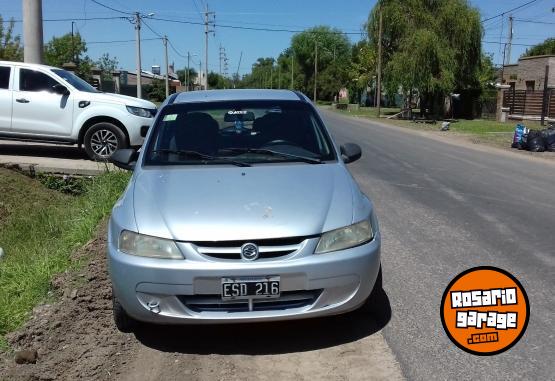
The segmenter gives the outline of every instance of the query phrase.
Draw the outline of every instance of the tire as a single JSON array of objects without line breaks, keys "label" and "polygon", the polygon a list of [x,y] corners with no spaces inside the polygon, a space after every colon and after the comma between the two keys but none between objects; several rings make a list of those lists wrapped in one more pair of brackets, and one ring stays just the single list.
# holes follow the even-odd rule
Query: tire
[{"label": "tire", "polygon": [[132,332],[137,325],[137,321],[130,317],[124,309],[112,291],[112,296],[113,314],[114,322],[118,330],[124,333],[128,333]]},{"label": "tire", "polygon": [[93,125],[86,132],[84,138],[84,146],[87,154],[93,161],[102,161],[106,160],[118,149],[122,149],[128,146],[126,137],[123,131],[114,124],[106,122],[101,122]]}]

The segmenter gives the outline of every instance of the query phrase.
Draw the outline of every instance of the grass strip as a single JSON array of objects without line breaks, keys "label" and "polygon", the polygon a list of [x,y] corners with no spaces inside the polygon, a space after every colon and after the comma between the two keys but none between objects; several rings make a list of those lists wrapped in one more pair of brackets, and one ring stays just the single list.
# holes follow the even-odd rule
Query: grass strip
[{"label": "grass strip", "polygon": [[78,265],[71,262],[71,253],[91,239],[100,221],[109,214],[113,205],[124,189],[129,180],[129,173],[117,171],[104,173],[85,183],[83,195],[73,196],[48,189],[38,181],[12,171],[0,168],[0,245],[5,253],[0,262],[0,347],[6,348],[5,335],[21,326],[28,317],[34,306],[46,299],[51,286],[50,282],[53,276]]}]

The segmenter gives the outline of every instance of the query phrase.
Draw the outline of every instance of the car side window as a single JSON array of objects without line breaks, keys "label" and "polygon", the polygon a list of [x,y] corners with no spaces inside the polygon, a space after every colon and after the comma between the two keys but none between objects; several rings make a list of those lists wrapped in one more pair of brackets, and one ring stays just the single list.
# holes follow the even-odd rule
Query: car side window
[{"label": "car side window", "polygon": [[19,84],[19,91],[31,91],[35,92],[46,91],[52,91],[52,87],[59,83],[51,77],[41,72],[22,68],[20,69]]},{"label": "car side window", "polygon": [[9,89],[10,79],[11,68],[10,67],[0,66],[0,89]]}]

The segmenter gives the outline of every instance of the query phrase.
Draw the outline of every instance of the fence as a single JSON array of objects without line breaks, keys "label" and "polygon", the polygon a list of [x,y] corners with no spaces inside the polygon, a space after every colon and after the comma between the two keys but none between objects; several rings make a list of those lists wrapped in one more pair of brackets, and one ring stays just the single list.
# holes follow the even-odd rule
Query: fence
[{"label": "fence", "polygon": [[[512,115],[530,116],[541,117],[542,113],[544,98],[544,91],[517,90],[511,89],[503,91],[503,107],[509,108],[509,114]],[[555,90],[551,89],[546,92],[546,104],[547,108],[546,117],[551,118],[555,118]]]}]

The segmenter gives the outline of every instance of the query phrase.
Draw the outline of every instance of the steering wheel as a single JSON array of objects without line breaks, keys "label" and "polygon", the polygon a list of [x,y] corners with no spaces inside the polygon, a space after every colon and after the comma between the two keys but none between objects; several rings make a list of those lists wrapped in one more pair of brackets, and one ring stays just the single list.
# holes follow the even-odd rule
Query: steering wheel
[{"label": "steering wheel", "polygon": [[285,145],[298,146],[298,145],[290,141],[282,139],[277,139],[265,143],[263,146],[268,146],[281,145]]}]

